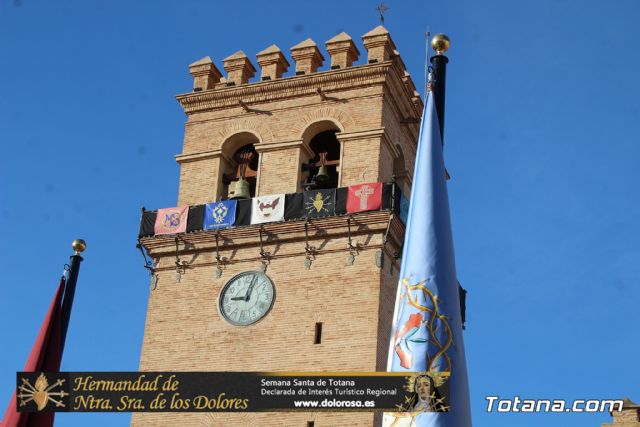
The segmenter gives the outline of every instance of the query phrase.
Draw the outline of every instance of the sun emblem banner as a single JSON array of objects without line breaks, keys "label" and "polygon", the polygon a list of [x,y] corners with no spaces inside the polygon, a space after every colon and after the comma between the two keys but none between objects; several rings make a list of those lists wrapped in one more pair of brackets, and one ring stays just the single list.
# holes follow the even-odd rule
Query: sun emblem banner
[{"label": "sun emblem banner", "polygon": [[305,191],[304,194],[304,208],[307,217],[312,218],[317,217],[321,217],[335,214],[335,189],[327,189],[323,190],[317,189],[319,190]]},{"label": "sun emblem banner", "polygon": [[154,230],[156,235],[171,234],[182,233],[186,232],[187,222],[189,207],[187,206],[179,207],[158,209]]},{"label": "sun emblem banner", "polygon": [[251,224],[256,224],[280,221],[284,220],[285,204],[285,194],[281,194],[277,195],[271,195],[252,198],[252,205]]},{"label": "sun emblem banner", "polygon": [[[471,423],[466,365],[463,341],[460,302],[455,266],[448,197],[440,132],[433,97],[430,93],[424,110],[417,152],[405,235],[405,239],[390,341],[387,370],[397,372],[425,372],[427,376],[420,386],[424,393],[411,412],[385,413],[383,420],[383,426],[469,427]],[[427,412],[423,409],[438,404],[438,397],[429,391],[441,381],[449,382],[450,397],[447,412]]]},{"label": "sun emblem banner", "polygon": [[382,183],[378,182],[376,183],[370,183],[355,185],[348,187],[347,202],[347,212],[350,213],[373,210],[379,210],[382,205]]},{"label": "sun emblem banner", "polygon": [[236,200],[226,200],[213,203],[205,204],[205,216],[203,225],[203,229],[207,230],[212,229],[228,228],[234,225],[235,221],[237,202]]}]

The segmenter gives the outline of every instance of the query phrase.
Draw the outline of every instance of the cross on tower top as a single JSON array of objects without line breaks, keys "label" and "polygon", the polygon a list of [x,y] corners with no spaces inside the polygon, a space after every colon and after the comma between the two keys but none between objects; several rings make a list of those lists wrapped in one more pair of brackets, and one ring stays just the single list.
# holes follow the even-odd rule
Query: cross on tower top
[{"label": "cross on tower top", "polygon": [[376,10],[378,11],[381,24],[382,25],[384,25],[384,14],[388,9],[389,11],[389,7],[384,4],[384,2],[382,2],[377,6]]}]

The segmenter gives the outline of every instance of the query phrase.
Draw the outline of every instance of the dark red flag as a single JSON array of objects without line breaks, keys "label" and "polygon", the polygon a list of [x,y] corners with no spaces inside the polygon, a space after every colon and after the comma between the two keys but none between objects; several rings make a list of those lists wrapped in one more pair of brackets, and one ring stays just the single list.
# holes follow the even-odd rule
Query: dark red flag
[{"label": "dark red flag", "polygon": [[382,203],[382,183],[378,182],[379,183],[371,183],[355,185],[348,187],[347,202],[347,212],[349,213],[381,209]]},{"label": "dark red flag", "polygon": [[[61,313],[62,297],[65,286],[64,276],[60,282],[59,287],[51,304],[41,327],[28,359],[24,367],[24,372],[59,372],[61,360],[61,328],[62,320]],[[30,413],[17,412],[16,392],[13,396],[3,419],[2,427],[51,427],[54,421],[54,412]]]}]

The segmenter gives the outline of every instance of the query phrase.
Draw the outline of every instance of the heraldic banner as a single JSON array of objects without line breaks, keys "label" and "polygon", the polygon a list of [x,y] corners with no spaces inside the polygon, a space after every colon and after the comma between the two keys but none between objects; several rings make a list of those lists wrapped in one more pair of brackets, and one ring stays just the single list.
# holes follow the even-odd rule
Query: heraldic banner
[{"label": "heraldic banner", "polygon": [[187,222],[189,207],[187,206],[180,207],[159,209],[158,210],[154,230],[156,235],[171,234],[182,233],[186,232]]},{"label": "heraldic banner", "polygon": [[217,202],[206,204],[205,215],[203,226],[204,230],[227,228],[233,226],[235,222],[237,200],[226,200]]},{"label": "heraldic banner", "polygon": [[335,215],[335,197],[336,189],[324,189],[326,190],[316,189],[318,190],[304,191],[304,210],[307,217],[311,218]]},{"label": "heraldic banner", "polygon": [[352,213],[373,210],[380,210],[382,203],[382,183],[378,182],[376,183],[370,183],[355,185],[348,187],[347,202],[347,212]]},{"label": "heraldic banner", "polygon": [[252,203],[251,224],[257,224],[280,221],[284,220],[285,204],[285,194],[281,194],[277,195],[271,195],[252,198]]}]

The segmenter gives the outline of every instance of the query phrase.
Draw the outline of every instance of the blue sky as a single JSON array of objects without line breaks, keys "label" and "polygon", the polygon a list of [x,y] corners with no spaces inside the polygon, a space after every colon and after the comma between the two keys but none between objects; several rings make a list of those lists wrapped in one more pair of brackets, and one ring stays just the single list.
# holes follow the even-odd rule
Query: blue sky
[{"label": "blue sky", "polygon": [[[639,340],[640,214],[640,130],[638,54],[640,3],[634,0],[596,1],[456,1],[438,2],[388,0],[387,26],[418,87],[423,85],[424,31],[445,32],[452,38],[448,76],[445,146],[446,164],[453,177],[449,189],[459,279],[469,291],[466,338],[473,415],[475,426],[598,426],[610,417],[606,414],[535,415],[486,413],[485,395],[530,398],[630,398],[640,402]],[[221,69],[221,59],[241,48],[251,57],[272,43],[287,49],[310,36],[320,44],[343,30],[350,34],[364,53],[360,36],[378,24],[374,1],[272,2],[139,1],[7,0],[0,2],[0,142],[5,152],[0,158],[0,258],[3,264],[3,283],[0,287],[0,410],[4,412],[18,371],[22,368],[76,236],[88,240],[62,367],[74,371],[124,371],[137,369],[148,295],[148,275],[135,248],[140,206],[155,208],[175,205],[179,170],[172,156],[181,150],[185,117],[173,96],[192,89],[187,64],[209,54]],[[62,414],[57,417],[60,426],[128,426],[129,414]]]}]

